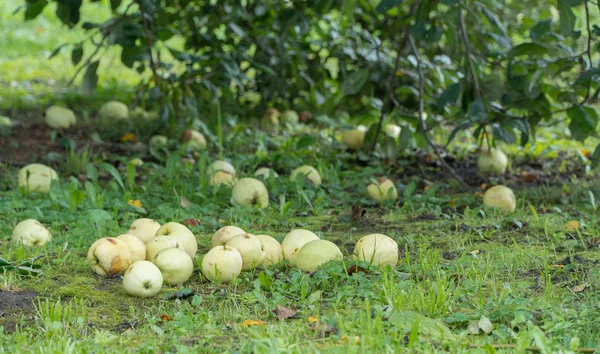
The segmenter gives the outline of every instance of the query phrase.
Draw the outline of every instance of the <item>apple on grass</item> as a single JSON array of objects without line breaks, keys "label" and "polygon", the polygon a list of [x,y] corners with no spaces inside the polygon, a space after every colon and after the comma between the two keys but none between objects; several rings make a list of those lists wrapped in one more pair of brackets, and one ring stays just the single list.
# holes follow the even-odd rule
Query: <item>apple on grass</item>
[{"label": "apple on grass", "polygon": [[355,246],[353,254],[353,258],[362,261],[366,261],[376,266],[385,265],[389,265],[393,267],[398,263],[398,243],[390,237],[383,234],[371,234],[364,236],[358,240]]},{"label": "apple on grass", "polygon": [[116,238],[105,237],[97,240],[90,247],[87,254],[87,260],[89,265],[94,272],[99,275],[106,276],[116,275],[124,273],[131,263],[131,251],[125,242]]},{"label": "apple on grass", "polygon": [[256,235],[256,237],[262,241],[264,248],[265,253],[265,257],[261,265],[267,266],[278,263],[283,260],[283,250],[281,244],[274,238],[268,235]]},{"label": "apple on grass", "polygon": [[210,281],[228,283],[238,277],[242,270],[243,260],[241,254],[237,249],[223,245],[214,247],[203,257],[202,264],[202,272]]},{"label": "apple on grass", "polygon": [[140,260],[132,263],[126,271],[123,277],[123,285],[126,292],[132,296],[143,297],[151,297],[157,294],[161,290],[163,283],[163,277],[159,268],[151,262],[144,260]]},{"label": "apple on grass", "polygon": [[193,272],[193,261],[185,251],[177,248],[162,249],[154,258],[153,262],[160,270],[165,281],[170,285],[175,285],[184,283],[190,278]]},{"label": "apple on grass", "polygon": [[166,136],[160,135],[153,135],[149,140],[148,144],[150,148],[158,149],[163,147],[167,147],[168,145],[168,139]]},{"label": "apple on grass", "polygon": [[121,102],[117,101],[109,101],[104,103],[100,109],[98,113],[100,119],[105,120],[118,120],[127,119],[129,116],[129,110],[127,105]]},{"label": "apple on grass", "polygon": [[290,176],[290,181],[295,182],[298,175],[304,175],[307,181],[311,182],[316,188],[322,184],[322,180],[320,175],[318,171],[314,167],[307,165],[303,165],[293,170]]},{"label": "apple on grass", "polygon": [[269,195],[266,186],[259,180],[252,178],[241,178],[234,186],[232,191],[231,204],[249,207],[267,208],[269,203]]},{"label": "apple on grass", "polygon": [[213,235],[211,243],[213,248],[214,247],[226,244],[230,239],[238,235],[247,233],[242,229],[238,227],[230,225],[231,226],[225,226],[221,228]]},{"label": "apple on grass", "polygon": [[496,208],[500,209],[503,213],[511,213],[515,211],[516,207],[516,200],[513,190],[505,186],[501,185],[497,185],[486,190],[485,194],[484,192],[483,202],[486,207]]},{"label": "apple on grass", "polygon": [[212,162],[209,166],[207,170],[208,175],[212,175],[219,171],[223,171],[228,173],[232,175],[234,178],[236,175],[236,171],[234,166],[230,163],[226,161],[222,160],[217,160]]},{"label": "apple on grass", "polygon": [[364,147],[365,137],[366,133],[368,129],[364,126],[361,125],[355,129],[346,130],[342,132],[342,143],[352,150],[359,150]]},{"label": "apple on grass", "polygon": [[186,129],[181,135],[179,140],[188,150],[193,151],[205,150],[207,146],[207,142],[203,134],[198,131],[191,129]]},{"label": "apple on grass", "polygon": [[297,267],[306,272],[315,272],[319,266],[328,261],[335,260],[342,260],[343,256],[338,246],[332,242],[325,240],[314,240],[303,245],[297,255],[296,262]]},{"label": "apple on grass", "polygon": [[396,200],[398,196],[397,190],[393,182],[386,178],[377,178],[377,184],[371,183],[367,188],[368,195],[375,201],[381,205],[388,200]]},{"label": "apple on grass", "polygon": [[236,249],[240,252],[243,261],[242,270],[249,270],[253,269],[259,265],[261,265],[265,257],[265,252],[263,244],[259,238],[252,234],[245,233],[245,234],[238,235],[230,239],[225,245]]},{"label": "apple on grass", "polygon": [[236,182],[235,176],[228,172],[224,171],[217,171],[211,175],[209,181],[209,185],[214,187],[225,186],[229,186],[227,187],[233,186]]},{"label": "apple on grass", "polygon": [[38,221],[34,219],[29,219],[21,221],[17,224],[13,230],[12,235],[12,241],[19,244],[22,244],[27,247],[42,246],[51,240],[52,236],[48,229]]},{"label": "apple on grass", "polygon": [[50,192],[52,180],[58,180],[57,172],[53,169],[43,164],[35,163],[24,166],[18,171],[18,183],[19,187],[23,187],[32,192],[48,193]]},{"label": "apple on grass", "polygon": [[192,231],[188,229],[185,225],[175,222],[169,222],[161,226],[162,227],[156,231],[156,236],[169,236],[173,238],[179,242],[182,246],[185,251],[192,259],[194,258],[198,248],[198,244],[196,239]]},{"label": "apple on grass", "polygon": [[165,249],[172,248],[176,248],[180,249],[185,252],[185,250],[179,241],[172,237],[168,236],[157,236],[146,244],[146,260],[153,261],[156,255],[161,251]]},{"label": "apple on grass", "polygon": [[64,107],[53,105],[48,108],[45,112],[45,123],[53,129],[67,129],[76,124],[76,117],[74,113],[71,109]]},{"label": "apple on grass", "polygon": [[141,239],[145,244],[151,240],[156,236],[156,232],[160,229],[161,226],[156,220],[147,218],[140,218],[133,221],[127,233],[135,236]]},{"label": "apple on grass", "polygon": [[132,263],[137,261],[146,259],[146,246],[144,242],[139,238],[133,235],[127,234],[123,234],[116,237],[118,239],[126,243],[131,253],[131,261]]},{"label": "apple on grass", "polygon": [[268,179],[272,174],[274,177],[278,177],[278,175],[273,169],[265,167],[261,167],[256,170],[254,174],[255,177],[263,179]]},{"label": "apple on grass", "polygon": [[319,240],[319,237],[311,231],[303,229],[294,229],[285,236],[281,244],[283,252],[284,259],[288,260],[291,266],[296,266],[296,260],[298,253],[303,246],[310,241]]}]

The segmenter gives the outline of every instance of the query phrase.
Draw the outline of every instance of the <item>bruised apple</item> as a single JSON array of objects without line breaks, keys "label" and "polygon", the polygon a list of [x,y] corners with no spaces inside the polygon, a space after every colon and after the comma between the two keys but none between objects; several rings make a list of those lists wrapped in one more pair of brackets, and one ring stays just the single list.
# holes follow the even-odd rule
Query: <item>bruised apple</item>
[{"label": "bruised apple", "polygon": [[35,163],[24,166],[18,171],[18,183],[19,187],[23,187],[32,192],[48,193],[50,192],[52,180],[58,180],[57,172],[53,169],[43,164]]},{"label": "bruised apple", "polygon": [[229,187],[234,185],[236,181],[235,176],[228,172],[224,171],[217,171],[211,175],[209,179],[209,185],[214,187],[225,186],[229,186]]},{"label": "bruised apple", "polygon": [[306,272],[315,272],[320,265],[328,261],[335,260],[342,260],[343,256],[338,246],[332,242],[325,240],[314,240],[303,245],[297,255],[296,262],[297,267]]},{"label": "bruised apple", "polygon": [[241,273],[243,261],[241,254],[237,249],[223,245],[214,247],[204,256],[202,263],[202,272],[210,281],[227,283],[235,279]]},{"label": "bruised apple", "polygon": [[116,238],[105,237],[107,238],[101,238],[95,241],[88,250],[87,257],[88,264],[95,273],[102,276],[108,276],[122,274],[124,273],[131,263],[131,253],[129,248],[125,242]]},{"label": "bruised apple", "polygon": [[266,186],[259,180],[252,178],[241,178],[233,187],[231,200],[232,204],[250,207],[267,208],[269,203],[269,195]]},{"label": "bruised apple", "polygon": [[210,176],[219,171],[223,171],[228,173],[232,175],[234,178],[236,175],[236,170],[234,166],[230,163],[226,161],[222,160],[216,160],[211,163],[208,168],[207,172]]},{"label": "bruised apple", "polygon": [[398,263],[398,246],[395,240],[388,236],[381,234],[369,234],[359,239],[356,244],[354,249],[353,258],[362,261],[366,261],[376,266],[385,265],[389,265],[393,267]]},{"label": "bruised apple", "polygon": [[303,246],[310,241],[319,240],[319,237],[311,231],[303,229],[294,229],[287,234],[284,238],[281,244],[283,252],[284,259],[288,260],[291,266],[295,266],[298,253]]},{"label": "bruised apple", "polygon": [[27,247],[42,246],[51,240],[52,236],[48,229],[38,221],[34,219],[29,219],[21,221],[17,224],[13,230],[12,235],[12,241],[18,244],[22,244]]}]

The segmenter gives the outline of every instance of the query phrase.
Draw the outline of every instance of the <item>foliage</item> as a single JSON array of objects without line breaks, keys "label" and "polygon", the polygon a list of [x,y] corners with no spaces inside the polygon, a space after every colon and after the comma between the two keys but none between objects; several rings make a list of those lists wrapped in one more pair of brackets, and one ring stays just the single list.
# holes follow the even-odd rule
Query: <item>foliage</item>
[{"label": "foliage", "polygon": [[[453,129],[449,142],[462,130],[473,128],[476,137],[494,145],[490,137],[508,143],[527,144],[540,124],[550,125],[567,120],[573,139],[584,140],[590,136],[597,137],[596,128],[599,118],[595,107],[600,91],[600,71],[593,63],[599,27],[590,23],[599,10],[596,3],[584,0],[499,1],[422,0],[417,2],[385,0],[320,1],[316,0],[270,1],[244,0],[236,3],[211,1],[112,0],[103,2],[115,15],[104,23],[92,23],[79,16],[83,0],[56,0],[56,16],[67,26],[84,28],[98,47],[93,53],[84,53],[82,43],[71,44],[73,62],[86,70],[82,85],[90,91],[97,83],[98,61],[103,49],[109,46],[122,47],[121,62],[143,73],[149,72],[140,85],[140,100],[157,104],[163,124],[181,117],[211,121],[214,116],[214,102],[218,100],[227,115],[241,117],[257,114],[270,106],[296,108],[335,117],[353,116],[355,123],[373,123],[380,116],[388,116],[410,130],[423,132],[418,102],[423,99],[429,130],[438,127]],[[26,19],[34,19],[49,2],[45,0],[28,0],[21,9]],[[417,60],[407,44],[410,36],[417,44],[425,84],[423,97],[419,96]]]}]

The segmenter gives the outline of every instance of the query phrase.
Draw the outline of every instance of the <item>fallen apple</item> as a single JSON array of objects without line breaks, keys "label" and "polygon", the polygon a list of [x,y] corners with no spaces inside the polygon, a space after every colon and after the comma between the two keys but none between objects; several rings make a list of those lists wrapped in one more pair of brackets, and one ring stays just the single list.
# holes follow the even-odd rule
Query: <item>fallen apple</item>
[{"label": "fallen apple", "polygon": [[288,260],[291,266],[295,266],[298,253],[303,246],[310,241],[319,240],[319,237],[311,231],[303,229],[294,229],[285,236],[281,244],[283,252],[284,259]]},{"label": "fallen apple", "polygon": [[344,130],[342,133],[342,143],[351,149],[356,150],[362,149],[364,147],[365,137],[366,133],[368,129],[364,126],[361,125],[355,129]]},{"label": "fallen apple", "polygon": [[216,246],[211,249],[204,257],[202,261],[202,272],[210,281],[227,283],[235,279],[241,273],[243,261],[240,252],[236,249],[232,247],[222,246]]},{"label": "fallen apple", "polygon": [[76,117],[74,113],[71,109],[64,107],[53,105],[48,108],[45,112],[45,123],[53,129],[67,129],[76,124]]},{"label": "fallen apple", "polygon": [[183,250],[176,248],[167,248],[169,249],[164,249],[157,253],[152,262],[159,268],[164,279],[170,285],[177,285],[186,282],[191,276],[193,272],[193,262],[191,257]]},{"label": "fallen apple", "polygon": [[296,262],[296,266],[303,271],[308,272],[315,272],[319,266],[326,262],[334,260],[342,260],[343,256],[338,246],[332,242],[325,240],[314,240],[303,245],[297,255]]},{"label": "fallen apple", "polygon": [[281,121],[286,124],[289,124],[294,125],[298,123],[299,119],[299,115],[296,111],[292,110],[285,110],[281,115]]},{"label": "fallen apple", "polygon": [[141,239],[145,244],[152,240],[156,236],[156,232],[160,229],[161,226],[156,220],[147,218],[140,218],[133,221],[127,233],[135,236]]},{"label": "fallen apple", "polygon": [[290,180],[294,183],[299,175],[304,175],[307,181],[311,183],[316,187],[320,186],[322,182],[321,177],[319,173],[314,167],[307,165],[303,165],[293,170],[290,176]]},{"label": "fallen apple", "polygon": [[114,238],[107,237],[96,240],[90,247],[87,254],[87,260],[90,267],[96,274],[103,276],[108,276],[122,274],[124,273],[131,263],[131,253],[129,248],[126,243],[121,240]]},{"label": "fallen apple", "polygon": [[55,170],[45,165],[37,163],[33,163],[25,166],[18,171],[18,183],[19,187],[23,187],[32,192],[49,193],[51,188],[52,180],[58,180],[58,176]]},{"label": "fallen apple", "polygon": [[262,129],[268,131],[275,129],[279,124],[279,119],[281,114],[280,111],[274,108],[269,108],[265,113],[262,118],[260,124]]},{"label": "fallen apple", "polygon": [[485,194],[484,192],[483,202],[485,206],[493,208],[497,208],[506,213],[511,213],[515,211],[516,207],[516,199],[514,194],[512,190],[505,186],[501,185],[497,185],[486,190]]},{"label": "fallen apple", "polygon": [[231,200],[231,204],[249,207],[267,208],[269,204],[269,195],[266,186],[260,180],[252,178],[242,178],[237,181],[233,187]]},{"label": "fallen apple", "polygon": [[138,158],[134,158],[130,160],[129,159],[129,164],[130,164],[137,167],[142,166],[144,163],[142,159]]},{"label": "fallen apple", "polygon": [[496,148],[491,148],[488,150],[483,150],[479,155],[477,161],[477,167],[480,174],[485,175],[500,175],[505,173],[508,165],[508,159],[506,155],[500,149]]},{"label": "fallen apple", "polygon": [[190,257],[192,259],[194,258],[198,248],[198,244],[193,232],[188,228],[184,225],[176,222],[169,222],[161,226],[162,227],[156,231],[156,236],[169,236],[173,238],[179,242],[185,251]]},{"label": "fallen apple", "polygon": [[254,176],[258,178],[265,179],[265,180],[269,178],[272,174],[274,177],[278,177],[278,175],[273,169],[265,167],[261,167],[255,171]]},{"label": "fallen apple", "polygon": [[196,130],[190,129],[186,129],[182,134],[179,139],[180,143],[184,144],[187,150],[196,151],[203,150],[207,148],[207,142],[203,134]]},{"label": "fallen apple", "polygon": [[146,259],[146,245],[141,239],[136,236],[128,234],[123,234],[116,237],[125,243],[129,248],[131,255],[131,261],[132,263],[137,261]]},{"label": "fallen apple", "polygon": [[245,233],[234,237],[227,242],[225,246],[236,248],[242,256],[243,263],[242,264],[242,270],[249,270],[253,269],[259,265],[261,265],[265,257],[265,252],[263,244],[259,238],[252,234]]},{"label": "fallen apple", "polygon": [[236,226],[224,226],[215,233],[212,238],[212,247],[224,245],[232,238],[238,235],[247,233],[244,230]]},{"label": "fallen apple", "polygon": [[129,116],[129,110],[126,104],[118,101],[108,101],[102,105],[98,113],[101,120],[118,120],[127,119]]},{"label": "fallen apple", "polygon": [[236,183],[236,179],[235,176],[228,172],[222,171],[217,171],[211,175],[209,179],[209,185],[214,187],[225,186],[232,186]]},{"label": "fallen apple", "polygon": [[28,219],[22,221],[17,224],[13,230],[12,235],[12,241],[18,244],[22,244],[27,247],[31,247],[42,246],[51,240],[52,236],[48,229],[38,221],[34,219]]},{"label": "fallen apple", "polygon": [[278,263],[283,260],[283,249],[280,243],[274,238],[268,235],[256,235],[257,238],[260,239],[263,244],[265,253],[265,257],[261,265],[267,266]]},{"label": "fallen apple", "polygon": [[398,139],[400,135],[401,131],[401,127],[395,124],[389,123],[384,127],[384,132],[390,137],[394,139]]},{"label": "fallen apple", "polygon": [[0,127],[12,127],[13,123],[11,119],[10,118],[6,116],[0,115]]},{"label": "fallen apple", "polygon": [[236,170],[234,166],[230,163],[226,161],[222,160],[216,160],[211,163],[207,169],[207,171],[208,175],[212,175],[217,172],[220,171],[226,172],[230,174],[234,177],[236,176]]},{"label": "fallen apple", "polygon": [[362,261],[366,261],[376,266],[387,265],[394,267],[398,262],[398,244],[391,237],[381,234],[370,234],[365,236],[364,236],[358,240],[355,246],[353,254],[353,258]]},{"label": "fallen apple", "polygon": [[150,241],[146,243],[146,260],[153,261],[156,255],[161,251],[165,249],[172,248],[177,248],[185,252],[185,250],[179,241],[172,237],[168,236],[157,236]]},{"label": "fallen apple", "polygon": [[123,285],[126,292],[132,296],[143,297],[151,297],[157,294],[161,290],[163,283],[163,277],[159,268],[151,262],[144,260],[140,260],[132,263],[125,272],[123,279]]},{"label": "fallen apple", "polygon": [[149,140],[148,146],[149,144],[150,148],[157,149],[165,147],[169,146],[168,145],[168,139],[166,136],[160,135],[153,135]]},{"label": "fallen apple", "polygon": [[388,200],[396,200],[398,196],[397,190],[393,182],[386,178],[378,178],[377,180],[378,184],[372,183],[367,187],[367,191],[370,198],[381,204]]}]

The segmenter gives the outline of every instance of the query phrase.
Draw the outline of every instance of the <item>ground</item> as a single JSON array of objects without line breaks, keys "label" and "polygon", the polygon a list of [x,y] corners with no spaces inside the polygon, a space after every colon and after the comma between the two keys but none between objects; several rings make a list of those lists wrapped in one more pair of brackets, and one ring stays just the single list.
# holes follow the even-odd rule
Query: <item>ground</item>
[{"label": "ground", "polygon": [[[97,97],[86,99],[67,89],[59,94],[49,80],[57,80],[60,89],[71,70],[33,82],[42,88],[25,85],[39,72],[53,72],[32,66],[57,43],[42,43],[32,59],[18,53],[0,58],[2,68],[29,67],[29,73],[11,78],[15,83],[4,82],[0,114],[10,115],[18,125],[0,135],[0,258],[12,263],[35,259],[41,274],[29,277],[7,267],[0,268],[0,352],[288,352],[403,352],[410,348],[419,352],[523,352],[528,346],[546,353],[600,347],[598,342],[599,224],[596,201],[598,172],[591,163],[588,145],[565,140],[560,126],[541,130],[538,139],[523,147],[505,147],[512,161],[508,174],[490,179],[477,175],[473,153],[477,147],[470,136],[460,136],[451,147],[450,163],[470,186],[459,185],[426,151],[414,150],[391,161],[364,161],[330,138],[334,132],[314,125],[302,126],[271,136],[256,129],[224,132],[226,144],[221,156],[213,139],[208,150],[195,156],[180,149],[172,135],[170,152],[150,152],[146,144],[154,123],[127,123],[106,127],[97,120],[97,109],[104,101],[117,95],[126,101],[132,94],[117,84],[101,89]],[[137,217],[186,223],[196,236],[200,246],[192,279],[181,286],[165,286],[156,298],[140,299],[125,294],[120,276],[102,277],[93,273],[86,261],[87,248],[98,238],[123,234]],[[211,237],[221,226],[234,224],[249,232],[272,235],[280,241],[293,228],[306,228],[339,245],[345,261],[330,263],[312,275],[283,264],[243,273],[237,281],[223,286],[208,282],[198,270],[202,255],[209,250]],[[210,161],[222,157],[232,161],[241,175],[251,175],[258,166],[272,166],[282,177],[267,182],[271,206],[263,211],[231,206],[227,189],[210,188],[205,170]],[[401,262],[394,268],[377,269],[353,262],[352,253],[357,239],[369,233],[384,233],[398,241]],[[30,162],[44,162],[58,169],[62,181],[47,196],[18,190],[17,169]],[[32,249],[12,244],[10,237],[14,224],[33,217],[49,227],[54,239],[42,248]],[[506,184],[514,190],[518,200],[517,212],[507,215],[481,207],[481,192],[491,184]],[[51,101],[71,105],[82,120],[72,131],[54,132],[43,123],[44,109]],[[364,193],[370,177],[387,176],[394,180],[401,194],[397,202],[378,207]],[[300,164],[313,164],[326,180],[321,188],[296,185],[285,178]],[[29,24],[30,32],[57,29],[41,19]],[[141,157],[146,163],[134,169],[126,165],[132,157]],[[315,143],[296,149],[307,133],[316,137]],[[140,143],[120,139],[130,131]],[[2,21],[0,28],[7,32],[12,22]],[[181,163],[182,157],[196,159],[193,163]],[[17,45],[7,45],[13,54]]]}]

